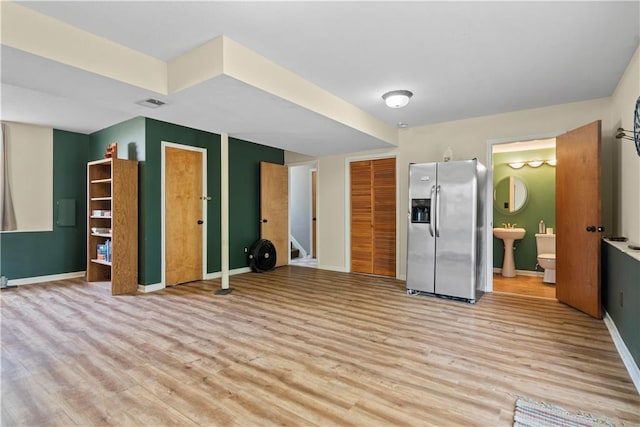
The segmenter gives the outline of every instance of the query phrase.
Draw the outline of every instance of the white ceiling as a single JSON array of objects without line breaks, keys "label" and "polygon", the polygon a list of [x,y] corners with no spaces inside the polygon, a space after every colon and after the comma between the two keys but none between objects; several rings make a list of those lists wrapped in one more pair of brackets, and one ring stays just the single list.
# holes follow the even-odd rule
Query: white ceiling
[{"label": "white ceiling", "polygon": [[[611,96],[640,40],[640,2],[480,2],[169,2],[89,2],[24,2],[20,4],[104,38],[167,62],[222,34],[393,127],[400,121],[414,126]],[[318,156],[388,147],[390,143],[225,75],[164,97],[170,104],[152,111],[133,103],[154,94],[150,91],[3,45],[2,54],[2,119],[44,124],[63,129],[89,133],[135,116],[141,115],[232,136],[301,153]],[[401,109],[385,108],[380,94],[392,89],[408,89],[415,93],[409,105]]]}]

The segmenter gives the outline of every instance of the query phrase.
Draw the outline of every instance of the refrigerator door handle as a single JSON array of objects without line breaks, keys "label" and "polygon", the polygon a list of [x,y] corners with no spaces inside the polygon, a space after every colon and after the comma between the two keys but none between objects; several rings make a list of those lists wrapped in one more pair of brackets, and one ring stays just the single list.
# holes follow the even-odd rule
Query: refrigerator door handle
[{"label": "refrigerator door handle", "polygon": [[440,213],[440,185],[437,185],[436,190],[436,196],[435,201],[436,199],[435,213],[436,211],[435,220],[435,234],[437,238],[440,237],[439,231],[440,231],[439,221]]},{"label": "refrigerator door handle", "polygon": [[[431,236],[433,237],[434,235],[434,229],[433,225],[434,221],[434,218],[430,218],[429,221],[429,231]],[[431,201],[432,199],[435,203],[435,193],[436,189],[434,184],[431,189]],[[434,210],[435,206],[433,206],[432,209],[432,211],[434,214],[433,216],[435,216],[435,209]]]}]

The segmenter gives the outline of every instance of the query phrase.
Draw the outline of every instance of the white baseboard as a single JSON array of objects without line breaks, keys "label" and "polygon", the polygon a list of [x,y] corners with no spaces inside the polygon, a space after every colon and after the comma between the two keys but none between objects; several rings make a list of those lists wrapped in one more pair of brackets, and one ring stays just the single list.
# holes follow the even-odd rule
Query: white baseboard
[{"label": "white baseboard", "polygon": [[19,286],[23,285],[41,283],[62,280],[80,277],[85,277],[85,271],[80,271],[78,272],[74,272],[51,275],[41,276],[37,276],[25,278],[15,279],[9,279],[7,283],[10,286]]},{"label": "white baseboard", "polygon": [[[159,283],[148,285],[138,285],[138,291],[140,292],[147,293],[156,291],[161,290],[166,288],[165,284]],[[244,267],[240,268],[229,270],[229,276],[251,272],[250,267]],[[211,280],[221,278],[222,274],[221,272],[214,272],[212,273],[207,273],[203,280]]]},{"label": "white baseboard", "polygon": [[154,283],[156,284],[144,285],[138,285],[138,291],[144,293],[148,293],[165,289],[165,285],[161,283]]},{"label": "white baseboard", "polygon": [[318,264],[317,267],[319,269],[325,270],[338,272],[342,272],[346,273],[350,271],[345,267],[333,266],[326,265],[322,265]]},{"label": "white baseboard", "polygon": [[243,268],[238,268],[230,270],[229,273],[230,276],[247,273],[249,273],[252,271],[250,267],[241,267]]},{"label": "white baseboard", "polygon": [[[240,267],[242,268],[238,268],[229,270],[229,274],[230,276],[247,273],[252,271],[250,267]],[[222,277],[222,272],[216,272],[212,273],[207,273],[204,279],[205,280],[210,280],[217,279]]]},{"label": "white baseboard", "polygon": [[[544,276],[544,272],[531,271],[527,270],[516,270],[516,275],[525,276],[538,277],[542,277]],[[500,268],[494,268],[493,271],[496,274],[500,274],[502,269]]]},{"label": "white baseboard", "polygon": [[604,322],[608,329],[617,350],[639,394],[640,394],[640,369],[634,360],[631,354],[619,333],[615,324],[607,311],[605,309]]}]

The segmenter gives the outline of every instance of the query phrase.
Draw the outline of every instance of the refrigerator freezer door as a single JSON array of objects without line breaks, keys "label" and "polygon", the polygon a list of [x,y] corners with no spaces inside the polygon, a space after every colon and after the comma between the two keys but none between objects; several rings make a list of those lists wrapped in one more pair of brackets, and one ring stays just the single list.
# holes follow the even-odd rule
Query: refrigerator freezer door
[{"label": "refrigerator freezer door", "polygon": [[443,295],[475,300],[476,262],[477,183],[476,166],[476,160],[438,163],[437,182],[439,189],[437,196],[436,213],[437,237],[436,250],[435,293]]},{"label": "refrigerator freezer door", "polygon": [[435,237],[430,234],[429,227],[434,227],[434,206],[432,198],[432,189],[435,194],[436,176],[436,163],[429,164],[414,164],[409,166],[409,206],[412,206],[412,199],[430,199],[430,217],[427,222],[413,222],[408,217],[408,233],[407,272],[406,289],[434,293]]}]

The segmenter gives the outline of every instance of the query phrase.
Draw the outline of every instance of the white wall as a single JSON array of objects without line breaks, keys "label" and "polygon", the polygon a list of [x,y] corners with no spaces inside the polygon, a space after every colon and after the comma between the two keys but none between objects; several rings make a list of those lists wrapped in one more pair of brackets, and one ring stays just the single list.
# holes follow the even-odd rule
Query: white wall
[{"label": "white wall", "polygon": [[[637,51],[612,97],[455,121],[399,130],[399,148],[393,150],[398,156],[397,168],[400,204],[398,209],[399,229],[399,264],[398,277],[404,278],[406,273],[406,220],[408,189],[407,171],[409,163],[439,161],[447,147],[452,147],[454,159],[477,158],[486,165],[487,141],[499,139],[525,140],[532,136],[560,134],[596,120],[602,120],[602,137],[603,223],[609,231],[605,234],[622,234],[640,243],[640,161],[631,142],[618,141],[613,137],[621,122],[626,129],[632,129],[633,106],[639,94],[639,55]],[[347,258],[345,252],[345,222],[348,215],[345,202],[345,159],[366,153],[352,153],[346,155],[318,158],[318,266],[348,272]],[[284,158],[287,163],[309,158],[291,154]]]},{"label": "white wall", "polygon": [[[636,244],[640,243],[640,157],[636,152],[633,141],[620,140],[616,145],[613,158],[614,184],[614,201],[616,208],[614,222],[616,226],[615,231],[617,235],[626,236]],[[640,48],[638,48],[618,85],[612,97],[611,118],[614,129],[620,127],[629,130],[633,130],[633,116],[636,101],[640,95]]]},{"label": "white wall", "polygon": [[51,231],[53,227],[53,129],[49,127],[38,126],[6,121],[6,151],[9,169],[9,181],[17,224],[17,232],[34,231]]}]

